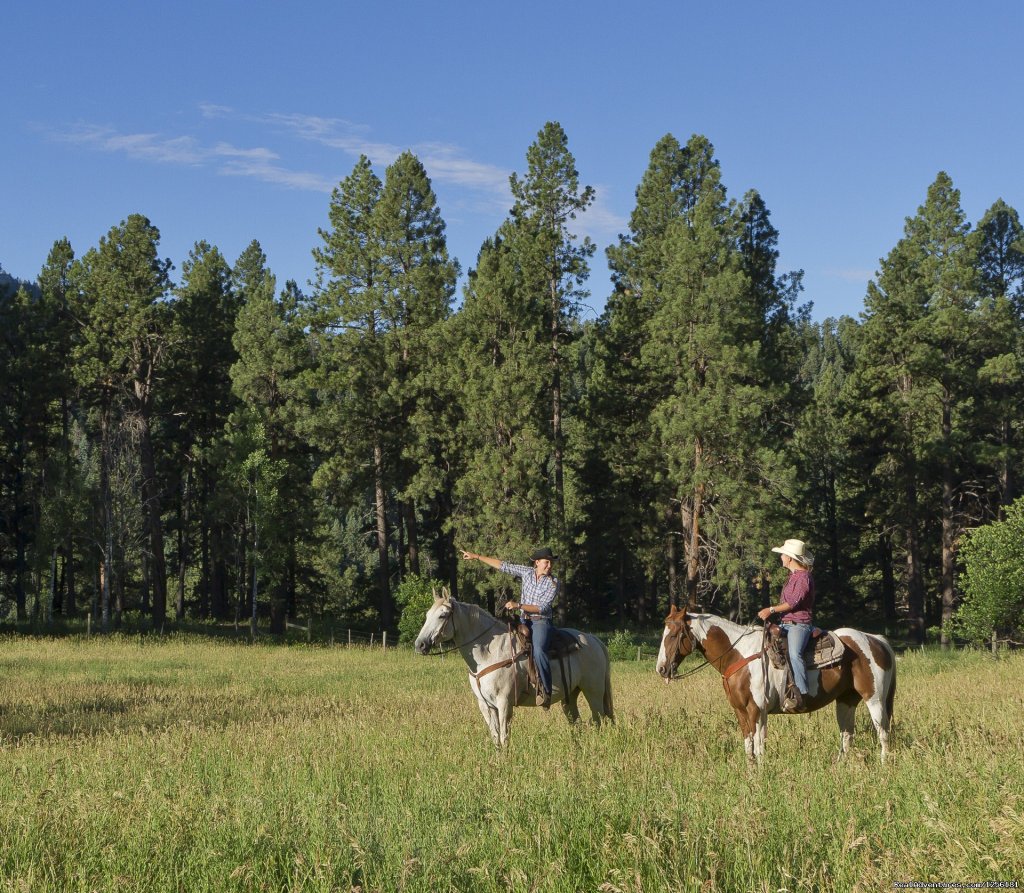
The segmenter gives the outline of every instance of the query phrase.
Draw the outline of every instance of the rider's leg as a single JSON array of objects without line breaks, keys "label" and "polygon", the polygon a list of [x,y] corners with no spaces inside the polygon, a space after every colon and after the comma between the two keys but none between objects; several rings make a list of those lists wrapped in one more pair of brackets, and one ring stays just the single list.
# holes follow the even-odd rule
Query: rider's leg
[{"label": "rider's leg", "polygon": [[550,696],[552,687],[552,681],[550,663],[546,651],[551,629],[550,621],[534,619],[532,623],[532,632],[533,654],[543,692]]},{"label": "rider's leg", "polygon": [[806,624],[795,624],[783,624],[788,632],[788,649],[795,687],[805,696],[808,694],[808,683],[806,670],[803,660],[803,651],[811,634],[811,627]]}]

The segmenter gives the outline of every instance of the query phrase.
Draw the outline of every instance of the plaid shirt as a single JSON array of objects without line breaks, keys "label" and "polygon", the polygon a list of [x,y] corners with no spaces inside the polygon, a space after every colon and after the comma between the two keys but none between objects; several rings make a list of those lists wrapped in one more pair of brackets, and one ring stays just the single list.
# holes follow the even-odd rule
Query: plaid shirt
[{"label": "plaid shirt", "polygon": [[522,587],[521,604],[537,605],[540,609],[540,613],[525,615],[533,619],[541,619],[550,620],[552,616],[552,607],[558,593],[560,585],[557,579],[549,575],[542,576],[538,581],[533,567],[515,564],[503,561],[500,567],[501,572],[517,577],[521,580]]},{"label": "plaid shirt", "polygon": [[790,610],[780,620],[784,623],[795,623],[810,624],[815,600],[815,589],[813,577],[810,572],[801,570],[791,573],[782,591],[780,601],[790,605]]}]

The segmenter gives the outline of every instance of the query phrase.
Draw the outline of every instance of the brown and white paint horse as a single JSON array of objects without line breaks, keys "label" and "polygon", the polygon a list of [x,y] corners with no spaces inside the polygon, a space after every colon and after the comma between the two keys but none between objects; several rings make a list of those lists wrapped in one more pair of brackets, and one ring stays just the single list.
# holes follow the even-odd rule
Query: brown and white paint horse
[{"label": "brown and white paint horse", "polygon": [[[762,648],[763,634],[760,626],[743,626],[712,614],[687,612],[673,608],[666,620],[656,667],[658,673],[669,682],[681,661],[695,648],[721,673],[726,695],[737,716],[748,760],[759,762],[763,755],[768,714],[782,712],[786,670],[773,668]],[[862,701],[866,704],[880,741],[882,761],[887,757],[896,683],[895,654],[885,638],[848,628],[831,631],[841,639],[846,649],[839,664],[820,670],[808,671],[809,694],[805,699],[809,711],[815,711],[834,701],[840,733],[839,760],[847,753],[854,735],[855,709]]]}]

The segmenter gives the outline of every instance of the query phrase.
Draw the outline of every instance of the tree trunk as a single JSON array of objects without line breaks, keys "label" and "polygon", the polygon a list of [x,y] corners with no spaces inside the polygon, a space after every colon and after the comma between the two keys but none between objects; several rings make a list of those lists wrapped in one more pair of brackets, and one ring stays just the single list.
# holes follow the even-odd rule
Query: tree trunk
[{"label": "tree trunk", "polygon": [[674,512],[671,503],[666,513],[666,528],[668,532],[668,539],[666,549],[666,556],[668,576],[669,600],[670,607],[676,608],[678,604],[678,592],[677,551],[673,520]]},{"label": "tree trunk", "polygon": [[887,630],[896,623],[897,618],[896,603],[896,588],[893,567],[892,540],[888,533],[884,533],[879,538],[880,565],[882,578],[882,589],[881,593],[883,616],[885,620]]},{"label": "tree trunk", "polygon": [[191,471],[187,468],[181,485],[183,489],[181,503],[179,507],[178,548],[178,576],[176,606],[176,620],[180,621],[184,619],[185,613],[185,586],[188,567],[188,542],[187,529],[189,521]]},{"label": "tree trunk", "polygon": [[1005,508],[1015,501],[1015,482],[1010,454],[1013,440],[1013,427],[1010,419],[1007,415],[1002,421],[1001,428],[1001,439],[1002,457],[999,475],[1000,493],[1000,499],[999,520],[1005,520]]},{"label": "tree trunk", "polygon": [[[76,600],[76,582],[75,577],[73,525],[69,523],[65,534],[63,547],[64,561],[63,614],[67,619],[73,617],[77,611]],[[62,416],[63,446],[65,453],[65,488],[70,487],[72,476],[72,461],[70,443],[70,413],[67,398],[62,398]]]},{"label": "tree trunk", "polygon": [[952,462],[949,453],[952,436],[951,411],[949,401],[944,401],[942,420],[943,441],[947,449],[943,464],[942,479],[942,562],[941,573],[942,585],[941,644],[943,649],[949,649],[951,645],[949,627],[954,608],[954,584],[955,562],[954,546],[955,532],[953,512],[954,484]]},{"label": "tree trunk", "polygon": [[402,510],[407,539],[407,554],[410,573],[417,576],[421,575],[419,556],[418,533],[418,525],[414,500],[412,498],[402,501]]},{"label": "tree trunk", "polygon": [[104,410],[102,414],[101,427],[100,486],[102,507],[104,543],[102,549],[100,625],[103,632],[108,632],[110,627],[111,578],[113,561],[113,514],[109,475],[110,448],[109,439],[110,435],[108,411]]},{"label": "tree trunk", "polygon": [[561,391],[559,338],[560,332],[561,303],[558,292],[558,280],[554,278],[551,281],[551,354],[552,376],[552,422],[555,504],[555,529],[556,539],[560,542],[564,541],[565,525],[563,454]]},{"label": "tree trunk", "polygon": [[150,422],[147,414],[143,412],[140,416],[142,424],[140,443],[140,453],[142,477],[142,495],[150,541],[152,560],[151,572],[153,597],[152,608],[153,628],[161,632],[166,619],[167,607],[167,577],[160,503],[152,441]]},{"label": "tree trunk", "polygon": [[913,646],[922,646],[925,641],[925,597],[921,563],[919,538],[917,532],[917,507],[916,488],[912,482],[907,487],[908,519],[906,529],[906,553],[908,600],[908,638]]},{"label": "tree trunk", "polygon": [[374,443],[374,471],[376,518],[376,531],[379,565],[378,577],[380,592],[380,616],[382,627],[386,629],[391,628],[393,621],[393,610],[389,584],[389,565],[385,486],[384,485],[383,450],[379,440]]},{"label": "tree trunk", "polygon": [[[690,528],[690,538],[687,549],[687,572],[686,589],[688,606],[694,607],[697,603],[699,572],[700,524],[702,517],[705,486],[702,481],[694,488],[692,514]],[[699,479],[702,469],[702,441],[698,438],[695,443],[695,476]]]}]

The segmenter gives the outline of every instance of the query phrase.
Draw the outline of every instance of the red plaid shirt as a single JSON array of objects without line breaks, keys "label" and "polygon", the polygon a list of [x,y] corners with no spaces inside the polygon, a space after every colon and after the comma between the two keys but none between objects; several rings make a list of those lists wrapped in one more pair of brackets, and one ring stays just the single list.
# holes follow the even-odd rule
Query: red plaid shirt
[{"label": "red plaid shirt", "polygon": [[782,591],[780,601],[790,605],[790,611],[781,617],[781,623],[795,623],[810,624],[815,598],[815,588],[813,578],[810,572],[805,570],[792,571]]}]

